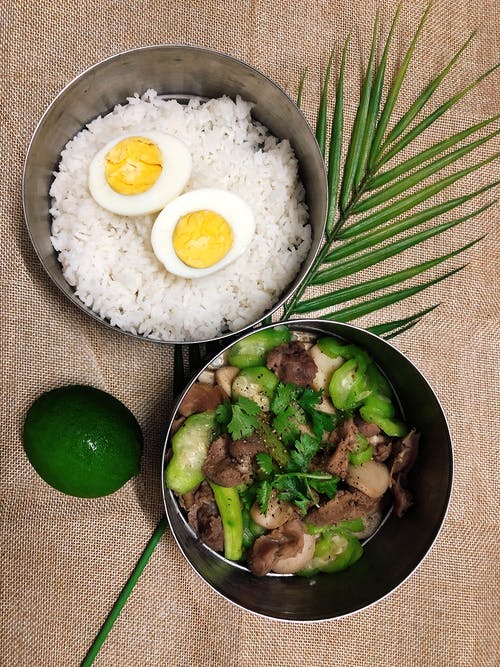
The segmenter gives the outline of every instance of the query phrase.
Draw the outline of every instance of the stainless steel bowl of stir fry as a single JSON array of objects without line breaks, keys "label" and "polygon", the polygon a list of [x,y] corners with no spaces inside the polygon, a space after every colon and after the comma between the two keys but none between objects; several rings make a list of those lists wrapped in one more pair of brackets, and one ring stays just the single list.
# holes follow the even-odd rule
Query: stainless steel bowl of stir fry
[{"label": "stainless steel bowl of stir fry", "polygon": [[420,371],[395,347],[376,336],[350,325],[316,320],[296,320],[266,327],[243,336],[212,359],[185,389],[178,402],[168,431],[164,453],[163,487],[166,512],[175,538],[186,559],[208,584],[233,603],[263,616],[292,621],[319,621],[343,616],[371,605],[398,587],[417,568],[436,538],[445,516],[451,491],[453,459],[449,429],[438,399]]}]

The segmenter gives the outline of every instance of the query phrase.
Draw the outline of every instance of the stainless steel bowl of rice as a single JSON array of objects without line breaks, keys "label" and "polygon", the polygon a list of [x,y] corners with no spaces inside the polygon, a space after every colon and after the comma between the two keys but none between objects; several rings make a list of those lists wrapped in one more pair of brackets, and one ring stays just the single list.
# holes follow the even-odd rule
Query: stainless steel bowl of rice
[{"label": "stainless steel bowl of rice", "polygon": [[[327,204],[327,187],[323,158],[307,120],[287,94],[267,76],[235,58],[207,49],[188,46],[162,45],[136,49],[115,55],[88,69],[64,88],[48,108],[35,131],[27,153],[23,179],[23,204],[26,223],[35,251],[51,279],[74,304],[105,325],[141,339],[167,343],[202,342],[239,334],[279,308],[298,286],[315,258],[323,235]],[[117,213],[102,207],[89,191],[89,170],[97,155],[110,141],[162,132],[183,143],[191,156],[191,172],[177,197],[195,191],[228,192],[241,199],[253,214],[254,235],[237,258],[218,270],[206,274],[195,269],[192,278],[170,272],[157,257],[150,237],[159,209],[141,214]],[[236,212],[232,230],[235,235],[241,216]]]}]

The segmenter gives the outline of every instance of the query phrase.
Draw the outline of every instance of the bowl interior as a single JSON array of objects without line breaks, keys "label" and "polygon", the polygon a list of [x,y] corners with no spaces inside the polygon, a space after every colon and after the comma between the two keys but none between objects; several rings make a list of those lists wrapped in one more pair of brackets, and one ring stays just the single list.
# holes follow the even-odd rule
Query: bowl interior
[{"label": "bowl interior", "polygon": [[[283,90],[262,73],[238,60],[215,51],[189,46],[155,46],[134,50],[111,57],[86,71],[67,86],[54,101],[43,116],[35,132],[27,154],[23,180],[23,201],[26,223],[35,249],[44,267],[57,286],[79,307],[93,317],[111,326],[78,299],[65,279],[50,240],[49,190],[63,146],[93,119],[110,111],[117,104],[126,102],[126,98],[153,88],[159,93],[181,98],[192,95],[210,98],[228,95],[234,99],[237,95],[254,103],[253,117],[269,128],[274,135],[290,141],[299,162],[300,176],[305,188],[313,236],[311,251],[293,282],[272,309],[277,309],[301,281],[317,253],[324,229],[327,200],[327,186],[323,160],[314,136],[304,116]],[[219,338],[235,334],[239,332],[224,332]]]},{"label": "bowl interior", "polygon": [[[443,411],[431,387],[416,367],[396,348],[370,333],[349,325],[308,320],[289,322],[292,329],[305,330],[318,334],[339,336],[364,348],[384,371],[401,403],[407,423],[415,426],[422,433],[419,455],[409,478],[415,503],[402,520],[391,513],[375,535],[365,545],[364,555],[354,566],[343,572],[319,576],[313,579],[276,575],[257,577],[244,568],[233,565],[207,548],[197,539],[184,518],[172,493],[163,486],[166,511],[175,538],[185,557],[198,574],[215,590],[233,603],[258,614],[273,618],[292,621],[315,621],[336,618],[362,609],[380,600],[399,586],[418,566],[430,548],[438,534],[445,516],[451,491],[453,460],[451,438]],[[168,454],[169,428],[164,454],[164,468]]]}]

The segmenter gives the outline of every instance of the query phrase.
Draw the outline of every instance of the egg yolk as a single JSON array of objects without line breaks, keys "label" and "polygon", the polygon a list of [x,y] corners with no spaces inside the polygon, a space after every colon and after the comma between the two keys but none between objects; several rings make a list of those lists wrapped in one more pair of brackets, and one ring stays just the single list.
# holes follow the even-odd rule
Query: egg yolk
[{"label": "egg yolk", "polygon": [[117,143],[105,156],[105,177],[110,187],[119,194],[128,195],[135,195],[145,192],[150,189],[158,179],[162,170],[162,155],[158,146],[149,139],[142,137],[129,137]]},{"label": "egg yolk", "polygon": [[179,218],[173,233],[173,247],[179,259],[187,265],[194,268],[209,268],[221,260],[226,255],[233,245],[233,235],[232,230],[226,219],[217,213],[209,210],[198,210],[187,214]]}]

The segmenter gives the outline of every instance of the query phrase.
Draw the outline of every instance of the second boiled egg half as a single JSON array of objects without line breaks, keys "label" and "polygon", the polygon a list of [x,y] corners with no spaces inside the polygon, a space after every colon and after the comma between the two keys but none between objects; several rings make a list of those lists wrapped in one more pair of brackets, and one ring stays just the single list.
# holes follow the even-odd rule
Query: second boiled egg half
[{"label": "second boiled egg half", "polygon": [[109,142],[97,153],[90,164],[88,183],[91,194],[97,203],[107,210],[121,215],[130,216],[143,215],[159,211],[183,190],[191,174],[192,166],[191,155],[185,143],[173,136],[152,131],[133,135],[124,135]]},{"label": "second boiled egg half", "polygon": [[186,278],[193,278],[205,276],[223,268],[242,255],[248,246],[255,231],[255,220],[252,210],[245,201],[235,194],[221,189],[204,188],[188,192],[169,202],[158,215],[152,229],[151,236],[152,248],[157,258],[170,273]]}]

